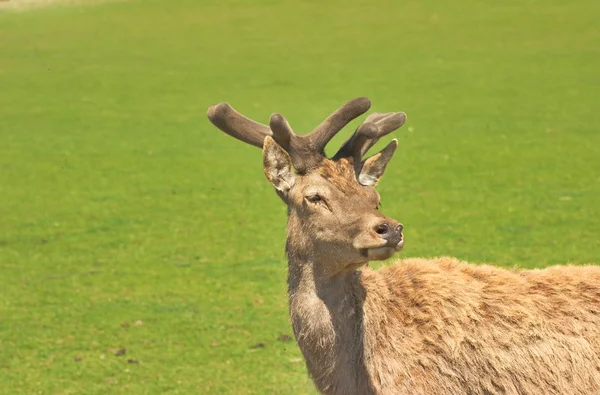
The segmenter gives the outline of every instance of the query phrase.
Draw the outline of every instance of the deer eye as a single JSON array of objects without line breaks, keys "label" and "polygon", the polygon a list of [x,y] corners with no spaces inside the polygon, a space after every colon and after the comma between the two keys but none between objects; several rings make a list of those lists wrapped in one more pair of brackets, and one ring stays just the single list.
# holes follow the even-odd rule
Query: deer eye
[{"label": "deer eye", "polygon": [[309,202],[316,203],[322,201],[322,199],[318,194],[314,194],[314,195],[307,196],[306,198]]}]

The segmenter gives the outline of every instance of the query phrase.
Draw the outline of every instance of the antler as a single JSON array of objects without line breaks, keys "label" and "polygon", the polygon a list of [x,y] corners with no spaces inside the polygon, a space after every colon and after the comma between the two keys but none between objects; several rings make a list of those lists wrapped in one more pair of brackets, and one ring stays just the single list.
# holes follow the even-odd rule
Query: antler
[{"label": "antler", "polygon": [[245,117],[226,103],[220,103],[209,108],[207,114],[212,123],[226,133],[237,139],[258,147],[262,147],[265,136],[271,135],[279,145],[283,147],[290,155],[293,164],[297,171],[304,172],[317,164],[325,157],[324,148],[334,135],[353,119],[366,112],[370,107],[370,101],[366,98],[357,98],[345,104],[327,118],[308,135],[299,135],[294,132],[285,118],[279,114],[273,114],[270,118],[270,128]]},{"label": "antler", "polygon": [[293,164],[296,169],[301,172],[306,170],[312,167],[321,161],[325,156],[324,148],[333,137],[338,132],[351,121],[365,112],[370,108],[370,101],[366,98],[357,98],[345,104],[327,118],[308,135],[299,135],[293,132],[290,126],[283,116],[279,114],[273,114],[270,119],[270,125],[275,141],[283,147],[290,155]]},{"label": "antler", "polygon": [[228,103],[222,102],[212,106],[207,110],[207,115],[211,122],[220,129],[231,136],[239,140],[257,147],[262,148],[265,137],[272,135],[271,130],[266,126],[250,119],[244,116],[231,107]]},{"label": "antler", "polygon": [[[265,137],[270,136],[289,153],[293,164],[297,171],[304,172],[318,164],[325,156],[324,148],[333,137],[337,133],[352,120],[369,110],[371,104],[368,98],[363,97],[349,101],[328,117],[308,135],[299,135],[294,132],[285,118],[281,115],[276,113],[270,117],[269,126],[263,125],[244,116],[231,107],[228,103],[222,102],[209,108],[207,114],[212,123],[226,133],[237,139],[257,147],[262,148]],[[394,113],[374,113],[367,117],[365,121],[343,145],[333,158],[335,160],[346,158],[352,159],[358,174],[363,163],[362,158],[369,149],[382,137],[401,127],[406,122],[406,114],[402,112]]]},{"label": "antler", "polygon": [[402,112],[394,113],[374,113],[367,117],[364,123],[360,125],[354,133],[342,146],[332,159],[336,160],[343,158],[352,158],[354,162],[355,166],[360,166],[362,158],[369,149],[382,137],[401,127],[406,122],[406,114]]}]

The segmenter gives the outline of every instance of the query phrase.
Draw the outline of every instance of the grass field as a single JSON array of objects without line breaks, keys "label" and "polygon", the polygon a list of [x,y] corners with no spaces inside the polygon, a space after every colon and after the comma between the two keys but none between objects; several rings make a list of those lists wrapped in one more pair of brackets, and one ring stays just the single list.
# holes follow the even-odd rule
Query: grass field
[{"label": "grass field", "polygon": [[[292,335],[287,314],[284,253],[285,209],[262,174],[260,150],[233,140],[210,125],[205,116],[207,106],[223,100],[264,123],[273,111],[284,113],[296,130],[307,132],[340,104],[359,95],[372,98],[374,111],[406,111],[410,119],[396,135],[401,145],[380,186],[384,213],[405,223],[407,243],[402,256],[452,255],[475,262],[537,267],[560,263],[600,263],[600,9],[595,1],[427,1],[402,4],[396,1],[325,2],[148,0],[110,2],[92,5],[55,5],[24,11],[0,10],[0,394],[214,393],[233,394],[301,394],[314,392],[296,344],[281,335]],[[334,140],[330,152],[350,133],[350,129]]]}]

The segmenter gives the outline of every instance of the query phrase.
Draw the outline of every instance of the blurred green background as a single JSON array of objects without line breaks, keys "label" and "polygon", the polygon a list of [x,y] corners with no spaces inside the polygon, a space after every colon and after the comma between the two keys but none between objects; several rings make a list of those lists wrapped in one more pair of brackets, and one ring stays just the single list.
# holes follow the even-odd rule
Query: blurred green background
[{"label": "blurred green background", "polygon": [[[406,3],[395,1],[247,1],[135,0],[88,5],[72,2],[24,9],[0,8],[0,392],[8,394],[58,394],[157,393],[290,394],[315,393],[288,324],[284,247],[286,210],[262,174],[260,150],[229,138],[206,121],[207,106],[225,100],[250,117],[266,123],[271,112],[282,112],[297,131],[307,132],[345,101],[358,96],[370,96],[374,111],[406,111],[408,123],[395,134],[401,145],[380,186],[384,213],[405,223],[407,243],[402,256],[454,256],[471,261],[532,268],[561,263],[600,263],[600,30],[598,1],[426,1]],[[353,130],[348,127],[328,148],[331,153]]]}]

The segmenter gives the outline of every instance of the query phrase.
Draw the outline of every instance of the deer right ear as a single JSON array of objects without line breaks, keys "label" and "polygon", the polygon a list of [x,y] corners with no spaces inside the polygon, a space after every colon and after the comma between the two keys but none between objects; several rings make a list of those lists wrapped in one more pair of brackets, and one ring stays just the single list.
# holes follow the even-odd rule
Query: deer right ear
[{"label": "deer right ear", "polygon": [[383,174],[388,163],[392,157],[397,147],[398,143],[396,139],[393,139],[383,150],[366,160],[359,175],[358,180],[361,185],[368,186],[375,186]]},{"label": "deer right ear", "polygon": [[268,136],[264,138],[263,151],[263,164],[264,172],[267,178],[275,188],[278,191],[285,194],[292,188],[295,182],[295,174],[293,170],[290,156],[280,145],[276,143],[272,137]]}]

